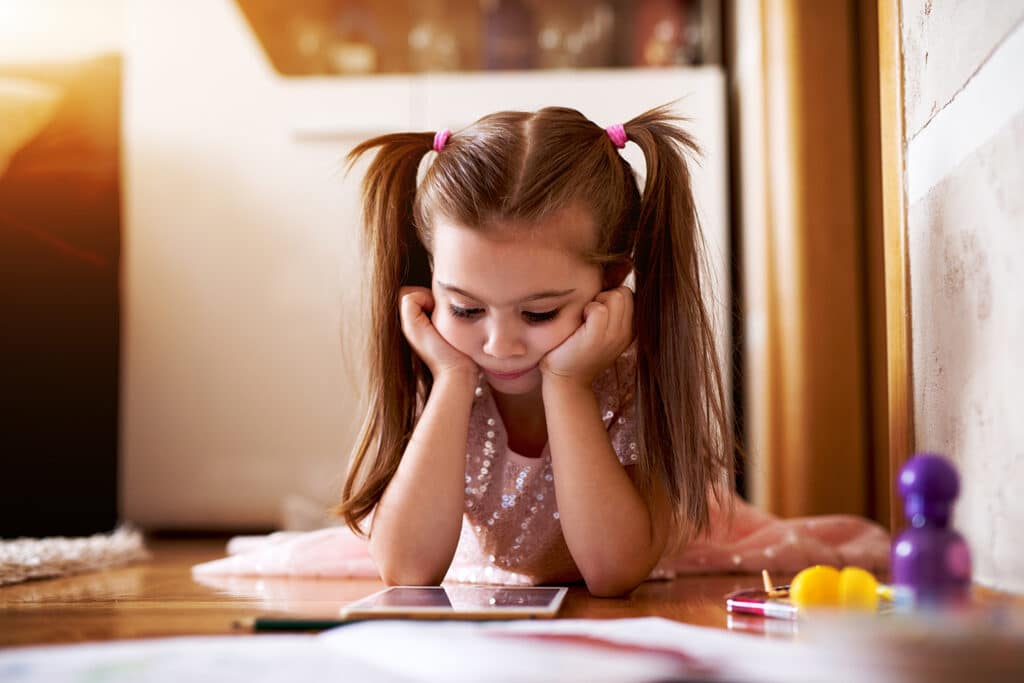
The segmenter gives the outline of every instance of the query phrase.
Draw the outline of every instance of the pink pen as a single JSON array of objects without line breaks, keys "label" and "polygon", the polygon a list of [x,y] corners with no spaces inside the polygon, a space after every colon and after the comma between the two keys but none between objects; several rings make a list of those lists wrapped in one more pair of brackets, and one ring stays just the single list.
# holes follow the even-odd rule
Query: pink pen
[{"label": "pink pen", "polygon": [[[767,591],[756,589],[734,591],[726,596],[727,611],[731,613],[754,615],[771,618],[793,620],[797,619],[798,612],[797,607],[787,600],[772,599]],[[775,590],[786,591],[789,586],[780,586]]]}]

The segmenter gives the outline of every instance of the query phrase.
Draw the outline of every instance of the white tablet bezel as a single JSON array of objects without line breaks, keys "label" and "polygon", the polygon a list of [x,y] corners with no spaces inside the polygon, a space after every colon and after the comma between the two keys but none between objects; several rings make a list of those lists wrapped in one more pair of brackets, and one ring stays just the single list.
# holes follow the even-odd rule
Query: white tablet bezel
[{"label": "white tablet bezel", "polygon": [[342,608],[339,613],[344,619],[383,617],[396,618],[449,619],[477,619],[482,620],[532,617],[537,618],[552,618],[557,614],[568,591],[568,587],[536,586],[493,586],[489,585],[471,586],[459,586],[460,589],[503,590],[514,592],[518,590],[537,590],[552,591],[552,598],[545,607],[527,606],[503,606],[467,608],[403,605],[369,606],[380,596],[395,590],[444,590],[445,586],[394,586],[383,589],[356,601]]}]

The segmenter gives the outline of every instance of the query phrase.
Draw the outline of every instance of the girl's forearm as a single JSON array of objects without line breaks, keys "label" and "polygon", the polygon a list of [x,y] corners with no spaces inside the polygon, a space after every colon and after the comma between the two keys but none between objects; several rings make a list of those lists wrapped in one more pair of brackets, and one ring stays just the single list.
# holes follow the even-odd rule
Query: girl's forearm
[{"label": "girl's forearm", "polygon": [[568,380],[544,378],[543,393],[559,516],[566,543],[591,593],[598,595],[620,595],[632,589],[645,579],[659,559],[664,546],[663,535],[653,533],[651,512],[612,449],[597,399],[591,388]]},{"label": "girl's forearm", "polygon": [[466,373],[438,376],[396,472],[375,509],[370,539],[370,551],[385,582],[391,585],[423,585],[440,583],[447,571],[455,552],[461,529],[464,501],[465,449],[476,378]]}]

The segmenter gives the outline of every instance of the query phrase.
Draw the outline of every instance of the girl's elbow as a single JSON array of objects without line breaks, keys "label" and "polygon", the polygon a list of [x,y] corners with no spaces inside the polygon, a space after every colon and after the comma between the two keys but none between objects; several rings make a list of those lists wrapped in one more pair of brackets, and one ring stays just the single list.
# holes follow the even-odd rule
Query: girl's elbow
[{"label": "girl's elbow", "polygon": [[403,561],[397,558],[387,557],[371,544],[370,553],[381,579],[386,586],[435,586],[440,584],[444,577],[426,567],[413,562]]},{"label": "girl's elbow", "polygon": [[639,576],[616,572],[608,572],[604,573],[592,573],[584,577],[588,592],[595,597],[606,598],[626,597],[630,593],[646,578],[646,574]]},{"label": "girl's elbow", "polygon": [[610,558],[601,563],[580,569],[589,592],[596,597],[622,597],[628,595],[649,577],[657,561],[655,556],[643,561],[627,562],[615,561]]},{"label": "girl's elbow", "polygon": [[398,586],[439,586],[444,576],[425,571],[421,568],[405,566],[394,566],[378,563],[378,571],[382,580],[387,587]]},{"label": "girl's elbow", "polygon": [[600,598],[610,598],[627,597],[639,584],[635,582],[611,581],[586,581],[588,591],[592,596]]},{"label": "girl's elbow", "polygon": [[381,571],[381,578],[386,587],[401,586],[437,586],[441,584],[441,579],[423,574],[411,573],[394,573]]}]

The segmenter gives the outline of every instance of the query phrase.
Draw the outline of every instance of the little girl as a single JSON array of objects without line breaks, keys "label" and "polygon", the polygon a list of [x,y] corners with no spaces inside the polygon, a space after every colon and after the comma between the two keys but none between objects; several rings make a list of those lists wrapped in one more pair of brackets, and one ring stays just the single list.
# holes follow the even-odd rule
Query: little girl
[{"label": "little girl", "polygon": [[[784,523],[733,500],[730,488],[734,446],[712,324],[705,306],[702,242],[685,155],[698,149],[664,106],[604,130],[571,108],[495,113],[458,132],[388,134],[366,141],[350,152],[350,162],[376,149],[364,183],[365,237],[373,264],[369,408],[336,512],[356,536],[341,528],[297,536],[272,536],[263,546],[262,572],[331,575],[376,572],[389,584],[435,584],[445,580],[532,584],[583,581],[593,595],[621,595],[647,578],[687,571],[797,569],[814,562],[884,565],[888,544],[884,532],[862,520],[843,516]],[[647,173],[643,189],[619,151],[630,140],[644,152]],[[196,573],[246,572],[240,556],[198,567]],[[267,560],[287,545],[284,564]],[[433,151],[419,182],[420,161]],[[623,284],[632,273],[636,292]]]}]

